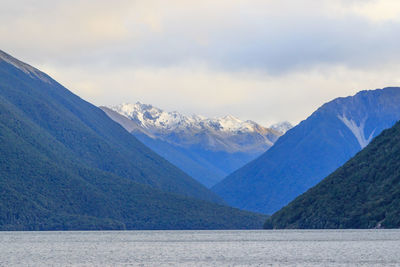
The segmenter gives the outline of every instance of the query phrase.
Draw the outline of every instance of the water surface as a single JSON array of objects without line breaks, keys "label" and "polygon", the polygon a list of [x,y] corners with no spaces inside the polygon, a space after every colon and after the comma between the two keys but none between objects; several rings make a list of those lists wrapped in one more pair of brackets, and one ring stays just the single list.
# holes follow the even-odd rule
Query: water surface
[{"label": "water surface", "polygon": [[317,230],[313,231],[295,230],[284,230],[282,231],[108,231],[86,232],[0,232],[0,266],[7,266],[133,266],[270,266],[400,266],[400,230]]}]

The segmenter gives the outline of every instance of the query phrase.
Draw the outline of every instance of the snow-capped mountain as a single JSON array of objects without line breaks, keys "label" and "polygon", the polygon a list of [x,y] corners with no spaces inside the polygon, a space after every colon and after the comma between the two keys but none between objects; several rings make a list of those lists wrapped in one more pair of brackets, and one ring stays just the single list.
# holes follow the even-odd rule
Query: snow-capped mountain
[{"label": "snow-capped mountain", "polygon": [[267,128],[260,125],[253,121],[243,121],[231,115],[215,118],[209,118],[198,115],[187,116],[175,111],[170,113],[150,105],[138,103],[134,104],[122,104],[110,108],[101,107],[106,114],[121,125],[149,147],[205,185],[211,186],[233,171],[242,166],[270,148],[289,126],[285,123],[275,129]]},{"label": "snow-capped mountain", "polygon": [[283,121],[285,122],[281,122],[271,125],[269,128],[279,132],[282,134],[284,134],[294,126],[289,122],[287,121]]},{"label": "snow-capped mountain", "polygon": [[215,118],[209,118],[198,115],[187,116],[175,111],[171,112],[167,112],[153,106],[144,104],[138,102],[135,104],[122,104],[111,107],[111,109],[135,122],[139,126],[140,131],[153,138],[159,138],[179,146],[188,147],[193,145],[216,151],[241,152],[262,152],[268,149],[291,125],[287,122],[281,123],[276,125],[275,129],[264,127],[251,120],[243,121],[231,115]]}]

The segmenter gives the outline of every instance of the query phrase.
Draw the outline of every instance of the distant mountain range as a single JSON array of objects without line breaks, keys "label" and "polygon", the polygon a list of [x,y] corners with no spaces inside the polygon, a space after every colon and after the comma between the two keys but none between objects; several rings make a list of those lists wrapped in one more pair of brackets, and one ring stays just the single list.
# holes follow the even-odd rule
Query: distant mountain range
[{"label": "distant mountain range", "polygon": [[212,186],[233,171],[252,160],[270,148],[280,136],[293,126],[287,122],[276,124],[268,128],[262,126],[252,121],[243,121],[231,115],[218,118],[208,118],[198,115],[186,116],[177,112],[166,112],[151,105],[138,103],[134,104],[123,104],[112,107],[100,107],[113,119],[134,135],[145,144],[206,186]]},{"label": "distant mountain range", "polygon": [[273,147],[256,159],[233,173],[212,188],[220,196],[231,205],[243,209],[271,214],[287,204],[296,197],[318,183],[325,177],[343,164],[369,143],[374,137],[380,134],[383,130],[392,126],[400,119],[400,88],[386,88],[377,90],[362,91],[353,96],[338,98],[322,106],[309,117],[280,137]]},{"label": "distant mountain range", "polygon": [[224,206],[222,200],[212,192],[166,160],[149,149],[123,128],[108,117],[102,110],[83,100],[69,91],[46,74],[0,51],[0,226],[0,230],[65,230],[108,229],[203,229],[256,228],[261,226],[264,216]]},{"label": "distant mountain range", "polygon": [[367,147],[321,182],[300,196],[269,218],[265,224],[265,228],[304,228],[308,229],[325,228],[400,228],[400,121],[395,126],[383,132],[370,143]]},{"label": "distant mountain range", "polygon": [[278,132],[282,134],[281,135],[285,134],[286,132],[292,128],[293,128],[293,125],[290,123],[286,121],[282,121],[284,122],[281,122],[274,124],[270,126],[269,127],[269,128]]}]

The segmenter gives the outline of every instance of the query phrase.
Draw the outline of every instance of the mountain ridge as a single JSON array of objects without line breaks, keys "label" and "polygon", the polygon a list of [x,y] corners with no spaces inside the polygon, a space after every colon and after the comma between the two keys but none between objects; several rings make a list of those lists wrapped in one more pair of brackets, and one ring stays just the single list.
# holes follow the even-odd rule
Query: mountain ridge
[{"label": "mountain ridge", "polygon": [[398,121],[392,128],[385,130],[368,145],[342,166],[328,176],[315,186],[311,188],[269,218],[264,225],[265,228],[273,229],[310,229],[361,228],[400,228],[400,189],[399,185],[400,171],[400,125]]},{"label": "mountain ridge", "polygon": [[185,133],[192,136],[202,132],[210,132],[214,134],[221,133],[225,133],[224,137],[229,137],[238,133],[257,133],[265,138],[255,146],[249,148],[237,146],[237,144],[231,144],[219,147],[215,147],[210,144],[206,144],[206,148],[210,150],[220,150],[230,152],[245,152],[248,150],[254,151],[255,147],[259,147],[259,151],[263,151],[272,145],[277,138],[276,137],[281,135],[285,132],[279,132],[278,130],[284,131],[291,127],[289,122],[279,123],[274,126],[276,129],[267,128],[253,121],[249,120],[243,121],[231,115],[227,115],[215,118],[210,118],[200,115],[193,115],[187,116],[175,111],[167,112],[148,104],[137,103],[133,104],[126,103],[106,108],[113,110],[137,123],[145,132],[149,137],[165,139],[176,145],[187,146],[193,145],[186,140],[179,142],[165,138],[172,133]]},{"label": "mountain ridge", "polygon": [[[176,112],[166,112],[150,105],[138,103],[134,104],[122,104],[113,108],[100,107],[109,117],[120,124],[146,145],[209,188],[234,170],[255,158],[270,147],[280,135],[276,130],[271,130],[251,121],[242,121],[230,115],[212,119],[197,115],[186,116]],[[284,130],[291,126],[288,122],[277,126]]]},{"label": "mountain ridge", "polygon": [[[394,87],[389,87],[382,89],[361,91],[353,96],[337,98],[323,105],[307,118],[278,139],[274,146],[259,157],[233,173],[216,185],[212,189],[231,205],[239,208],[271,214],[287,204],[297,196],[316,184],[362,149],[363,144],[371,135],[375,137],[383,130],[392,126],[400,117],[400,88]],[[353,121],[353,123],[346,123],[338,117],[345,117],[348,122]],[[361,127],[365,140],[360,137]]]},{"label": "mountain ridge", "polygon": [[[26,77],[8,68],[8,72],[15,73],[19,83],[9,90],[2,90],[3,97],[10,100],[32,120],[68,146],[79,157],[84,157],[85,162],[94,167],[133,179],[137,182],[148,184],[154,187],[171,192],[201,197],[204,192],[207,200],[220,202],[219,198],[209,194],[207,189],[177,168],[171,165],[164,159],[153,152],[131,135],[126,132],[121,126],[108,118],[104,112],[75,95],[45,74],[35,69],[37,76],[27,75],[31,79],[30,94],[25,93]],[[160,170],[155,169],[148,175],[150,169],[154,162],[165,168],[165,174]],[[138,161],[143,165],[131,165],[131,159],[135,162],[140,154],[149,156]],[[60,120],[61,116],[68,119],[62,123],[71,127],[65,129]],[[30,66],[15,59],[16,64]],[[39,78],[48,77],[46,82]],[[25,74],[27,72],[15,68]],[[109,156],[104,158],[103,154]],[[186,190],[185,187],[193,189]],[[119,139],[114,138],[119,135]]]}]

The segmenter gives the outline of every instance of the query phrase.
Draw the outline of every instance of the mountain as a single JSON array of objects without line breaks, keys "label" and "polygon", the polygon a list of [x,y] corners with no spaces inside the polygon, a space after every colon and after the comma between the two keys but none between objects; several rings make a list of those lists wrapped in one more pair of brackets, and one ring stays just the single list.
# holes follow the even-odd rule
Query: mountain
[{"label": "mountain", "polygon": [[[138,138],[142,142],[206,186],[212,186],[228,174],[261,154],[271,147],[282,133],[280,131],[263,127],[252,121],[242,121],[230,115],[219,118],[208,118],[196,115],[186,116],[176,112],[166,112],[151,105],[138,103],[134,104],[123,104],[109,108],[101,107],[109,116]],[[277,129],[284,131],[291,125],[286,123],[281,125],[277,125]]]},{"label": "mountain", "polygon": [[60,85],[45,74],[23,63],[18,61],[3,53],[0,57],[4,68],[3,86],[1,92],[3,97],[25,113],[27,117],[47,131],[66,146],[90,166],[113,173],[119,176],[130,178],[137,182],[149,185],[164,191],[176,193],[221,203],[219,198],[183,172],[153,152],[111,120],[100,109],[81,99]]},{"label": "mountain", "polygon": [[130,229],[193,229],[252,228],[260,225],[261,215],[246,212],[210,202],[222,203],[220,199],[203,186],[145,146],[123,128],[108,117],[103,111],[73,94],[44,73],[0,51],[0,226],[1,230]]},{"label": "mountain", "polygon": [[292,128],[293,128],[293,126],[290,122],[284,121],[285,122],[281,122],[271,125],[269,128],[281,133],[282,135],[286,133],[286,132]]},{"label": "mountain", "polygon": [[384,131],[365,148],[354,157],[318,184],[300,196],[269,218],[265,224],[265,228],[305,228],[309,229],[326,228],[399,228],[400,224],[400,122],[393,127]]},{"label": "mountain", "polygon": [[151,105],[143,104],[138,102],[135,104],[122,104],[110,108],[113,110],[135,122],[141,129],[141,131],[149,136],[165,139],[173,144],[188,147],[195,145],[212,151],[241,152],[261,152],[269,148],[282,133],[263,127],[251,120],[243,121],[231,115],[218,118],[208,118],[198,115],[186,116],[177,112],[166,112]]},{"label": "mountain", "polygon": [[383,130],[392,126],[400,117],[400,88],[387,88],[378,90],[362,91],[353,96],[338,98],[322,106],[309,117],[298,125],[291,129],[275,143],[273,147],[256,159],[233,173],[212,188],[217,193],[229,204],[243,209],[271,214],[287,204],[296,197],[318,183],[325,177],[343,164],[363,148],[376,136]]}]

